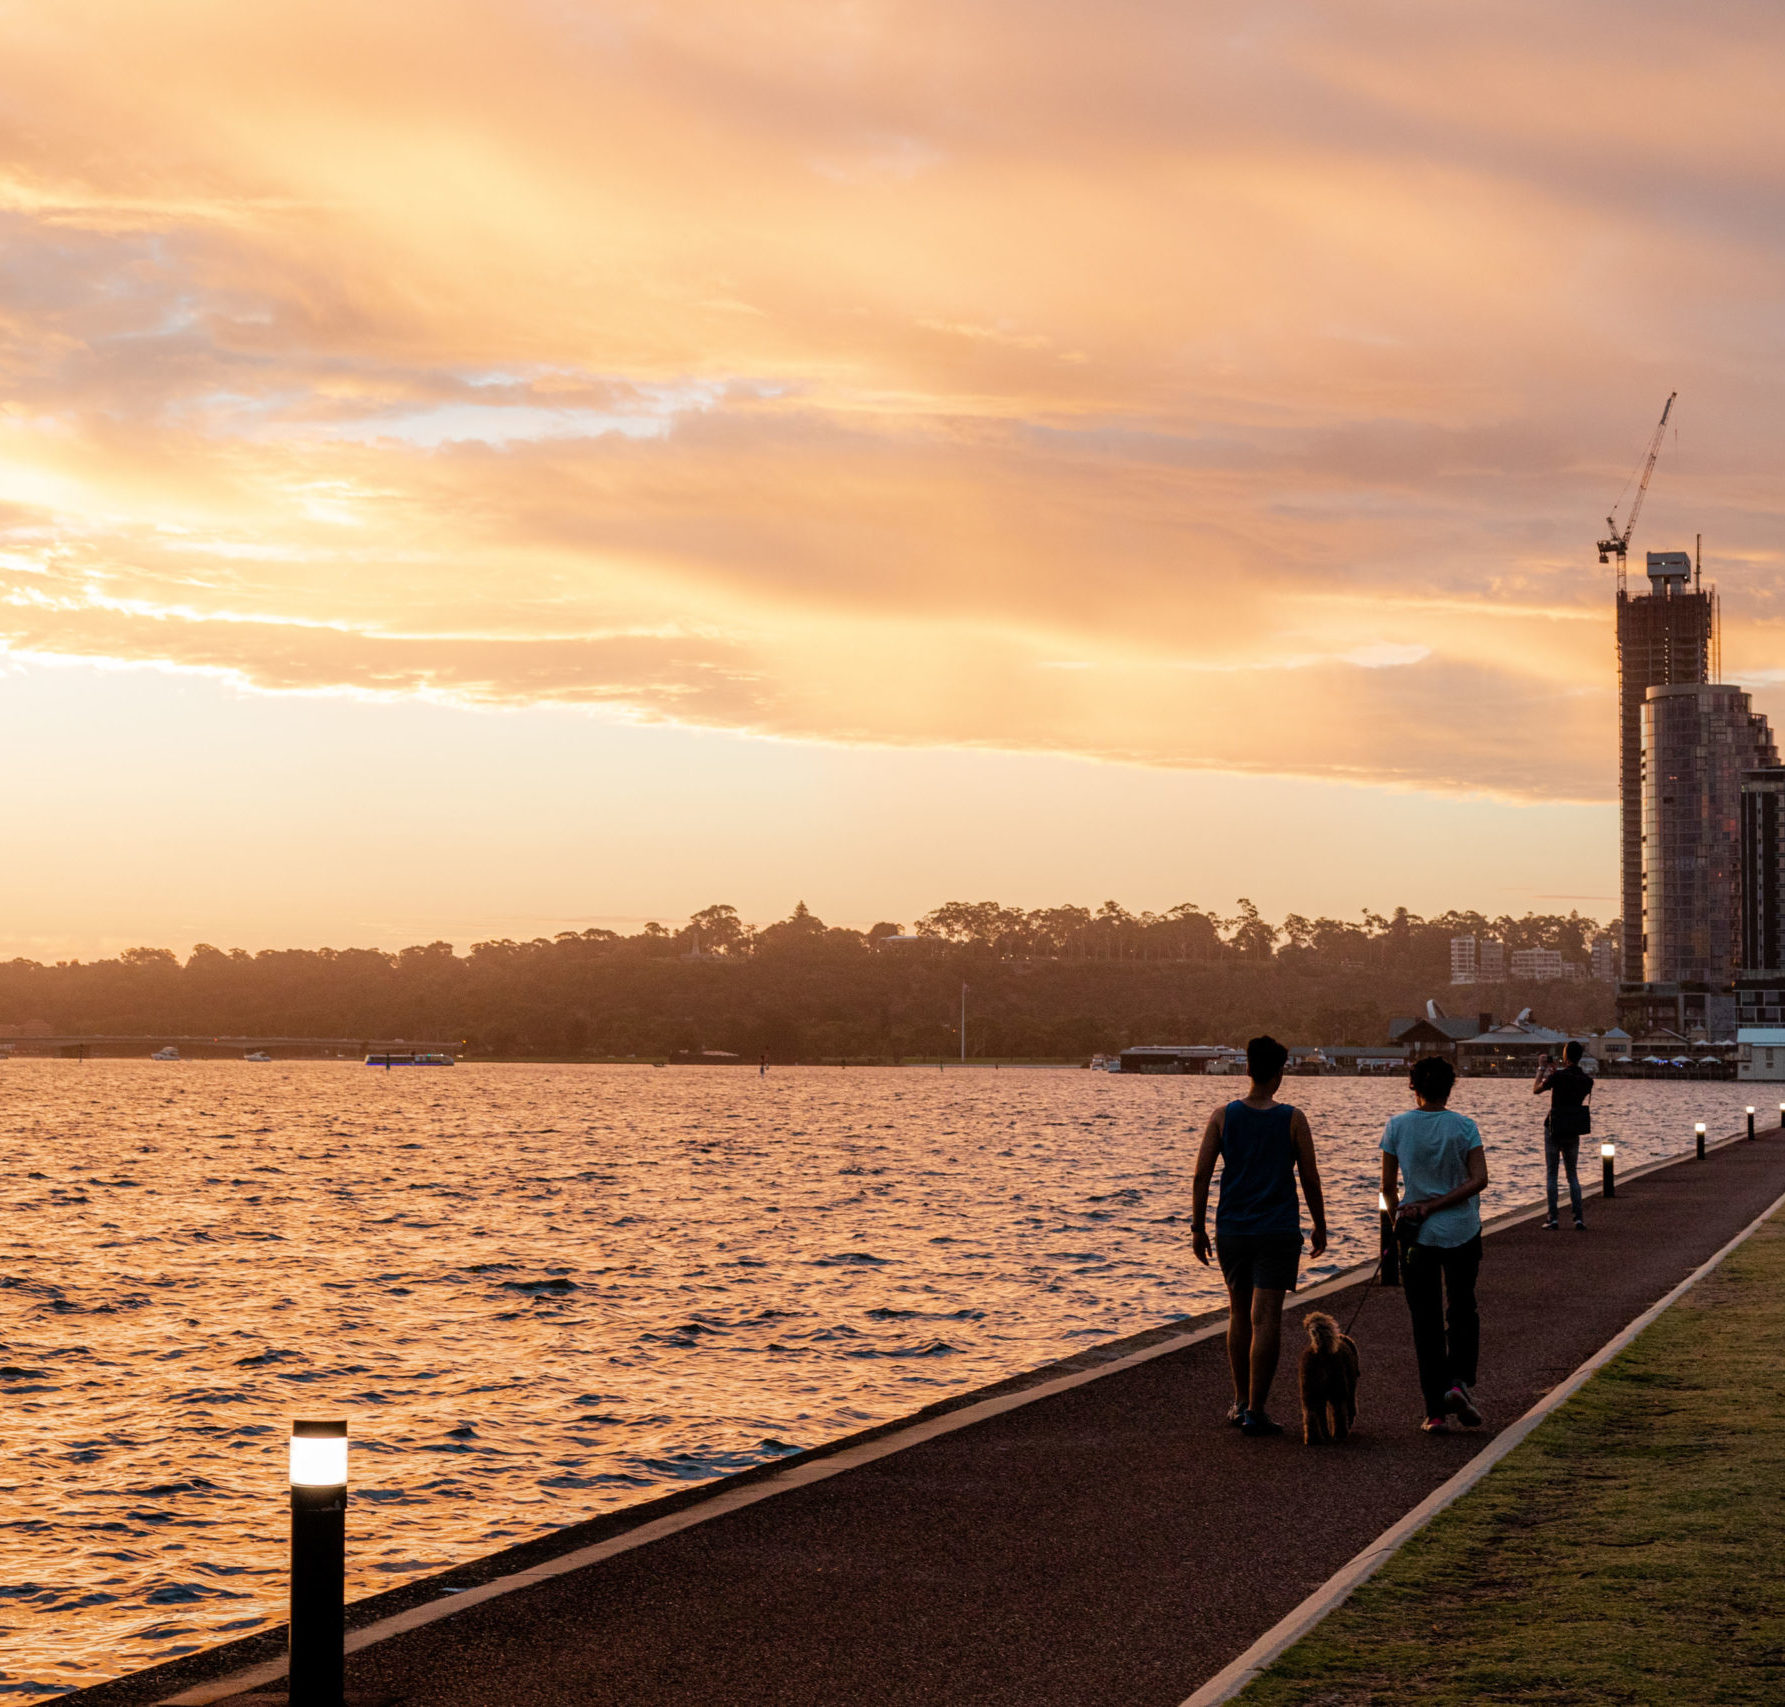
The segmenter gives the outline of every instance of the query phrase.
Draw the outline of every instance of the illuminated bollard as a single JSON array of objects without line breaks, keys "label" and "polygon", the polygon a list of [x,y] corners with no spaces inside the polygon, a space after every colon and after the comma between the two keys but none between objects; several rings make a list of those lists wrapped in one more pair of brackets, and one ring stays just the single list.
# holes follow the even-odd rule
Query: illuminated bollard
[{"label": "illuminated bollard", "polygon": [[345,1421],[299,1421],[293,1423],[290,1445],[291,1522],[289,1707],[342,1707],[344,1683],[344,1577],[348,1447]]},{"label": "illuminated bollard", "polygon": [[1601,1143],[1602,1169],[1602,1197],[1606,1199],[1615,1198],[1615,1144],[1609,1140]]},{"label": "illuminated bollard", "polygon": [[1398,1287],[1401,1283],[1399,1255],[1393,1218],[1390,1214],[1385,1194],[1379,1193],[1380,1239],[1380,1284],[1385,1287]]},{"label": "illuminated bollard", "polygon": [[1752,1140],[1756,1137],[1755,1121],[1756,1109],[1751,1105],[1746,1108],[1747,1126],[1747,1139]]},{"label": "illuminated bollard", "polygon": [[1701,1160],[1705,1159],[1706,1151],[1706,1125],[1702,1122],[1695,1124],[1696,1159]]}]

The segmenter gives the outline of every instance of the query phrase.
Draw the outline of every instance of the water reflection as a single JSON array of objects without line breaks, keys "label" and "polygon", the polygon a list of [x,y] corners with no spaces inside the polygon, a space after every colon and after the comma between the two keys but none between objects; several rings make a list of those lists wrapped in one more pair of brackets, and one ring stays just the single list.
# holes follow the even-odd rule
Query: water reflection
[{"label": "water reflection", "polygon": [[[1189,1255],[1189,1172],[1203,1115],[1242,1082],[1043,1072],[458,1067],[450,1073],[377,1073],[342,1065],[15,1062],[1,1064],[0,1455],[7,1495],[0,1525],[0,1691],[22,1703],[175,1655],[282,1618],[286,1423],[296,1412],[349,1415],[356,1446],[350,1594],[364,1594],[676,1485],[729,1473],[1219,1300],[1219,1283]],[[1293,1081],[1285,1095],[1309,1109],[1323,1157],[1335,1237],[1318,1275],[1373,1257],[1377,1136],[1407,1093],[1394,1081]],[[1627,1083],[1600,1087],[1595,1133],[1616,1137],[1622,1168],[1689,1146],[1693,1119],[1734,1131],[1748,1087]],[[1488,1212],[1540,1193],[1539,1105],[1524,1083],[1464,1081],[1452,1104],[1480,1119],[1495,1166]]]}]

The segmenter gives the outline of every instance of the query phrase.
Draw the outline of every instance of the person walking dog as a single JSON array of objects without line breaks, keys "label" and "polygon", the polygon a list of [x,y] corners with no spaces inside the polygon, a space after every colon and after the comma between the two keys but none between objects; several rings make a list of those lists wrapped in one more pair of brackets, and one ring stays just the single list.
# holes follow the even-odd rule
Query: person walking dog
[{"label": "person walking dog", "polygon": [[1235,1399],[1226,1419],[1252,1438],[1283,1433],[1266,1408],[1279,1357],[1281,1320],[1285,1296],[1297,1283],[1302,1240],[1297,1193],[1297,1173],[1312,1222],[1310,1255],[1318,1259],[1327,1243],[1324,1203],[1311,1131],[1304,1112],[1275,1100],[1288,1058],[1288,1050],[1274,1038],[1259,1035],[1247,1043],[1249,1094],[1216,1110],[1207,1123],[1195,1165],[1193,1196],[1193,1251],[1204,1267],[1211,1261],[1205,1213],[1217,1158],[1223,1163],[1214,1246],[1230,1296],[1227,1342]]},{"label": "person walking dog", "polygon": [[1580,1065],[1585,1049],[1579,1040],[1571,1040],[1564,1047],[1564,1061],[1558,1064],[1546,1053],[1541,1056],[1532,1094],[1550,1093],[1550,1111],[1544,1122],[1547,1214],[1545,1230],[1558,1229],[1558,1161],[1565,1166],[1574,1226],[1576,1231],[1585,1231],[1578,1167],[1579,1139],[1591,1130],[1591,1114],[1588,1103],[1595,1081]]},{"label": "person walking dog", "polygon": [[1472,1395],[1478,1372],[1480,1325],[1475,1293],[1482,1250],[1478,1198],[1488,1181],[1486,1155],[1476,1123],[1446,1107],[1457,1076],[1451,1064],[1437,1056],[1417,1060],[1409,1076],[1417,1107],[1390,1118],[1382,1138],[1381,1190],[1403,1246],[1403,1288],[1409,1310],[1425,1413],[1422,1430],[1435,1434],[1452,1432],[1452,1418],[1466,1427],[1478,1427],[1482,1420]]}]

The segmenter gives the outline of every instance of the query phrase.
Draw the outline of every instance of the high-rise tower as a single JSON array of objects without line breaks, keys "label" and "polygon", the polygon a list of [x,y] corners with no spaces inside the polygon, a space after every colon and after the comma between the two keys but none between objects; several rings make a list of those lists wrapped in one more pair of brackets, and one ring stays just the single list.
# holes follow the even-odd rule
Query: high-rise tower
[{"label": "high-rise tower", "polygon": [[1779,763],[1767,718],[1753,712],[1749,694],[1731,685],[1687,684],[1650,688],[1642,707],[1642,871],[1643,981],[1650,985],[1688,985],[1728,990],[1742,961],[1742,819],[1744,774]]},{"label": "high-rise tower", "polygon": [[[1752,770],[1743,777],[1741,788],[1741,878],[1743,937],[1742,967],[1752,980],[1765,978],[1776,984],[1785,977],[1785,770],[1775,767]],[[1768,1023],[1778,1023],[1777,1012],[1767,1015]]]},{"label": "high-rise tower", "polygon": [[1648,593],[1632,597],[1621,585],[1617,594],[1617,632],[1620,679],[1620,881],[1623,938],[1621,959],[1626,980],[1644,978],[1642,733],[1644,701],[1651,687],[1707,683],[1711,676],[1716,594],[1698,589],[1692,561],[1686,552],[1651,552],[1647,554]]}]

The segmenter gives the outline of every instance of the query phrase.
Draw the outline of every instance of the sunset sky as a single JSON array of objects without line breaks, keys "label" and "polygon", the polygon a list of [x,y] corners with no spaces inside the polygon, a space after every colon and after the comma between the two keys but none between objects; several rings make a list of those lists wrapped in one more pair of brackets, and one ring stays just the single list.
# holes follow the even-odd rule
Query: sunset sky
[{"label": "sunset sky", "polygon": [[7,779],[0,954],[91,955],[131,944],[383,944],[675,921],[716,900],[764,923],[802,899],[833,922],[903,921],[949,897],[1340,912],[1393,905],[1614,913],[1612,578],[1591,550],[1671,390],[1681,398],[1633,551],[1704,544],[1723,601],[1725,672],[1781,720],[1785,13],[1763,5],[1184,4],[1131,0],[580,3],[575,2],[7,3],[0,147],[0,689]]}]

